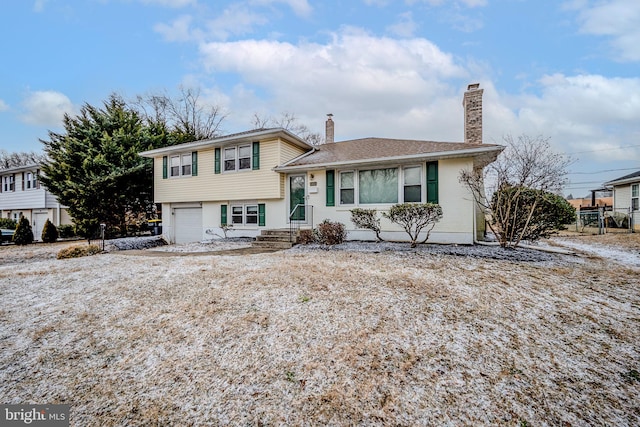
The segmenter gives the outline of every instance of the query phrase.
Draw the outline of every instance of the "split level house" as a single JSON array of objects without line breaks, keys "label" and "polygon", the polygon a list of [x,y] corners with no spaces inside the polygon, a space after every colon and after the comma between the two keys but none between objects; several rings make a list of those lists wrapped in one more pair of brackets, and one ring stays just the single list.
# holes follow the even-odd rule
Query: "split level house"
[{"label": "split level house", "polygon": [[[377,210],[382,213],[396,203],[439,203],[443,210],[443,217],[431,233],[429,242],[469,244],[482,237],[485,229],[484,218],[470,192],[459,180],[461,170],[479,169],[494,161],[504,146],[482,143],[482,90],[476,83],[469,86],[463,97],[465,142],[441,142],[370,137],[343,141],[334,141],[335,124],[330,114],[326,123],[326,143],[313,147],[297,136],[282,128],[258,129],[217,138],[151,150],[140,154],[154,160],[154,199],[162,207],[163,235],[167,241],[178,243],[204,240],[224,236],[223,226],[231,226],[230,236],[256,237],[265,229],[312,228],[325,219],[342,223],[346,226],[349,240],[371,240],[375,238],[373,231],[356,229],[351,220],[350,210],[358,207]],[[381,236],[387,240],[406,241],[409,237],[400,227],[383,218]]]},{"label": "split level house", "polygon": [[12,219],[17,222],[22,215],[30,221],[35,240],[41,240],[42,230],[47,219],[55,225],[68,224],[72,222],[65,207],[60,204],[55,196],[50,193],[40,182],[40,167],[36,164],[0,169],[0,217]]},{"label": "split level house", "polygon": [[640,231],[640,171],[637,171],[605,183],[605,186],[613,189],[613,208],[614,212],[619,213],[628,214],[630,219],[630,227],[635,231]]}]

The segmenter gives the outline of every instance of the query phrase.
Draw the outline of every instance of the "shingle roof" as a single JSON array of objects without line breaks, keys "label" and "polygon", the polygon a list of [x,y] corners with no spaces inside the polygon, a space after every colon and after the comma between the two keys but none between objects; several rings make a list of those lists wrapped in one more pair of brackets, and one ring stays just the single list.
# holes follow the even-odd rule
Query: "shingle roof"
[{"label": "shingle roof", "polygon": [[385,159],[396,159],[443,154],[454,155],[458,152],[474,152],[481,153],[489,151],[501,151],[503,147],[495,144],[478,144],[413,140],[380,138],[372,137],[324,144],[316,147],[316,151],[293,160],[285,165],[285,167],[322,165],[327,164],[372,161],[379,161]]},{"label": "shingle roof", "polygon": [[612,184],[629,180],[633,180],[633,178],[639,178],[640,180],[640,170],[637,171],[632,173],[631,173],[616,179],[610,181],[605,184]]}]

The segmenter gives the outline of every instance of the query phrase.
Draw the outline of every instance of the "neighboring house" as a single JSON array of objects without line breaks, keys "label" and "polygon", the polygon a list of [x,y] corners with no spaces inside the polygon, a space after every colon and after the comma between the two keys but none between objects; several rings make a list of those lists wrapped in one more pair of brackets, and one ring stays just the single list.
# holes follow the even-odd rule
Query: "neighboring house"
[{"label": "neighboring house", "polygon": [[[440,142],[381,138],[369,138],[334,142],[334,123],[330,115],[326,123],[326,144],[313,147],[285,129],[262,129],[142,152],[142,156],[154,159],[154,200],[162,204],[163,234],[168,241],[178,243],[196,241],[223,235],[221,224],[232,224],[232,236],[257,236],[262,230],[288,228],[293,221],[296,226],[311,227],[325,219],[342,222],[347,227],[349,239],[374,239],[373,232],[365,230],[355,230],[351,220],[350,210],[357,207],[387,210],[395,203],[410,202],[433,202],[442,205],[444,217],[436,226],[430,237],[431,242],[471,244],[484,233],[484,218],[470,192],[459,180],[460,171],[482,168],[496,159],[504,147],[492,144],[482,144],[482,91],[476,84],[469,86],[463,100],[465,142]],[[408,236],[400,227],[382,219],[382,237],[391,240],[407,240]]]},{"label": "neighboring house", "polygon": [[40,182],[40,170],[37,164],[4,169],[0,169],[0,216],[18,221],[21,216],[25,216],[31,224],[35,240],[40,240],[43,227],[48,218],[56,226],[63,224],[70,224],[71,220],[64,206],[61,206],[56,197],[51,194]]},{"label": "neighboring house", "polygon": [[592,196],[583,198],[577,198],[566,200],[577,210],[596,210],[601,207],[605,210],[611,210],[613,207],[613,193],[610,189],[604,188],[590,190]]},{"label": "neighboring house", "polygon": [[640,170],[605,183],[605,186],[613,188],[613,204],[615,212],[620,213],[629,214],[632,228],[635,230],[640,230]]}]

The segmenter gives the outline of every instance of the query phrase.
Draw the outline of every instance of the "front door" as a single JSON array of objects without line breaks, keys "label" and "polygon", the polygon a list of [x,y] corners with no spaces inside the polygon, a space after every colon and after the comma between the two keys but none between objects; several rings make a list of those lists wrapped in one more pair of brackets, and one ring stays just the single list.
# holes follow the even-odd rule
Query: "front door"
[{"label": "front door", "polygon": [[291,175],[289,178],[289,191],[290,207],[289,211],[291,216],[291,220],[298,221],[305,221],[305,175]]}]

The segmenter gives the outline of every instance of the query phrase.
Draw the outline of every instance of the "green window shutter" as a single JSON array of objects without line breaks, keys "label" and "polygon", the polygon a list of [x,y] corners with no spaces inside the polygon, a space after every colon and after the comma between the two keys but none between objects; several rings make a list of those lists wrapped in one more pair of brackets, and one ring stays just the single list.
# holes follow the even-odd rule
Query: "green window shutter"
[{"label": "green window shutter", "polygon": [[227,205],[221,205],[221,225],[227,225]]},{"label": "green window shutter", "polygon": [[266,208],[265,204],[258,204],[258,210],[259,226],[265,226],[266,224],[266,214],[265,212]]},{"label": "green window shutter", "polygon": [[220,174],[221,172],[221,149],[219,148],[215,148],[215,152],[214,169],[215,174]]},{"label": "green window shutter", "polygon": [[198,154],[197,156],[197,151],[193,151],[195,152],[192,152],[192,176],[197,176],[198,169],[197,164]]},{"label": "green window shutter", "polygon": [[427,179],[426,183],[427,191],[427,203],[439,203],[438,190],[438,161],[434,162],[427,162]]},{"label": "green window shutter", "polygon": [[253,142],[252,147],[252,152],[253,156],[252,161],[252,169],[255,170],[259,170],[260,168],[260,143],[258,142]]},{"label": "green window shutter", "polygon": [[168,175],[168,158],[167,156],[163,156],[163,179],[167,179]]},{"label": "green window shutter", "polygon": [[326,206],[335,206],[335,170],[326,170]]}]

